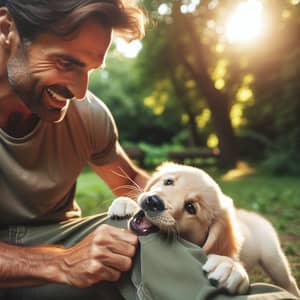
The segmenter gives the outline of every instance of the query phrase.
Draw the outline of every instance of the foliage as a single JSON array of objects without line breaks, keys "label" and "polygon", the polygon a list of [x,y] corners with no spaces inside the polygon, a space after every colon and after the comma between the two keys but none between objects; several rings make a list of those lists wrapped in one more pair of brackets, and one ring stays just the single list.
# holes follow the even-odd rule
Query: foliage
[{"label": "foliage", "polygon": [[160,145],[159,147],[154,145],[143,143],[139,143],[138,145],[141,149],[145,151],[146,155],[145,162],[145,167],[149,170],[151,170],[155,168],[163,162],[168,160],[168,154],[170,151],[181,150],[182,150],[182,147],[178,145],[172,145],[168,144]]},{"label": "foliage", "polygon": [[286,136],[283,136],[277,139],[275,145],[268,150],[269,152],[265,160],[262,165],[265,170],[271,173],[278,175],[284,175],[288,174],[293,175],[300,175],[300,154],[299,150],[300,146],[300,128],[298,131],[294,130],[290,133],[286,133]]},{"label": "foliage", "polygon": [[[206,141],[209,135],[205,131],[215,131],[218,136],[221,152],[228,151],[224,145],[230,143],[229,150],[234,153],[236,147],[230,132],[230,125],[226,117],[230,113],[231,124],[235,129],[235,134],[239,137],[245,136],[243,132],[252,132],[263,137],[259,140],[276,140],[280,141],[287,131],[299,128],[299,123],[290,120],[297,120],[299,113],[299,86],[297,78],[299,78],[299,57],[295,53],[299,52],[299,15],[300,5],[292,5],[292,1],[274,1],[266,0],[262,1],[265,7],[267,28],[263,39],[258,40],[254,43],[241,45],[228,43],[225,38],[225,24],[229,14],[235,7],[237,1],[150,1],[144,0],[145,4],[156,24],[144,41],[144,47],[138,59],[143,74],[151,74],[154,90],[156,81],[170,78],[176,96],[182,110],[188,117],[190,133],[195,145],[202,145],[198,141]],[[210,122],[200,129],[195,121],[207,106],[212,112]],[[267,147],[267,156],[272,150],[267,143],[259,143],[262,154]],[[255,151],[257,140],[250,144],[248,139],[248,145]],[[164,14],[158,12],[163,5],[167,8]],[[237,144],[243,146],[243,140],[238,140]],[[262,94],[265,100],[265,104],[261,102]],[[224,106],[215,106],[222,102]],[[218,101],[212,101],[216,96]]]},{"label": "foliage", "polygon": [[[148,91],[147,86],[143,89],[137,82],[137,76],[139,76],[134,67],[135,61],[127,59],[112,49],[107,60],[107,67],[103,70],[96,70],[91,74],[90,79],[89,88],[101,99],[108,105],[113,114],[119,129],[120,139],[123,144],[128,141],[136,143],[142,141],[155,144],[160,144],[168,141],[170,136],[172,137],[182,130],[182,126],[178,110],[168,103],[158,117],[155,114],[152,109],[145,105],[145,99]],[[168,117],[172,114],[172,118]]]},{"label": "foliage", "polygon": [[[296,142],[299,138],[300,93],[299,78],[300,47],[299,32],[300,4],[289,0],[261,0],[265,8],[266,29],[264,37],[248,44],[237,44],[229,43],[225,36],[225,24],[229,16],[239,1],[232,0],[216,1],[207,0],[197,1],[159,1],[144,0],[143,2],[148,11],[152,22],[143,41],[143,47],[136,60],[125,58],[113,48],[108,57],[106,69],[91,75],[90,88],[111,107],[120,131],[121,142],[138,144],[142,142],[156,146],[170,144],[180,147],[203,147],[218,143],[222,154],[226,154],[231,160],[246,158],[252,161],[267,159],[265,169],[275,173],[285,172],[298,173],[292,163],[298,161],[299,146]],[[165,13],[160,9],[165,6]]]},{"label": "foliage", "polygon": [[266,170],[272,173],[280,175],[283,174],[300,174],[300,126],[299,122],[300,108],[300,88],[298,83],[298,79],[300,75],[300,49],[295,49],[287,55],[283,61],[277,62],[277,66],[278,70],[266,81],[257,84],[256,93],[256,99],[257,105],[250,107],[245,111],[248,121],[247,127],[254,132],[258,132],[269,142],[265,144],[265,161],[263,165]]}]

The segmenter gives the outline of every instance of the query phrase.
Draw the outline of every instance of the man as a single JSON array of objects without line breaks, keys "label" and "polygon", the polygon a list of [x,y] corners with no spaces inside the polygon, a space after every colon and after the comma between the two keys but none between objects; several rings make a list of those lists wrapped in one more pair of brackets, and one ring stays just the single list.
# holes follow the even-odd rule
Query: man
[{"label": "man", "polygon": [[[8,1],[1,1],[0,13],[1,71],[1,85],[0,112],[1,135],[0,228],[9,230],[10,226],[51,224],[80,217],[80,210],[73,201],[76,179],[87,161],[94,170],[109,186],[118,195],[124,195],[129,190],[116,188],[131,184],[129,177],[139,185],[143,185],[148,176],[131,163],[117,141],[117,130],[108,109],[95,97],[90,93],[86,94],[88,79],[88,72],[103,65],[105,60],[105,55],[111,41],[112,30],[123,32],[129,38],[141,37],[143,30],[142,23],[138,23],[141,13],[137,8],[118,1]],[[111,226],[100,226],[93,235],[89,236],[73,248],[66,250],[58,247],[38,246],[33,249],[26,249],[1,243],[0,250],[0,285],[5,286],[13,286],[34,284],[37,280],[64,283],[81,287],[89,286],[101,280],[117,281],[122,271],[127,271],[131,265],[131,259],[135,252],[137,237],[131,233]],[[127,173],[128,179],[116,174],[122,172]]]},{"label": "man", "polygon": [[[0,299],[74,299],[98,295],[98,299],[124,299],[110,282],[118,281],[122,272],[130,270],[137,245],[137,237],[129,231],[113,226],[101,215],[81,218],[79,208],[74,201],[76,179],[87,162],[117,195],[128,195],[134,183],[142,187],[149,176],[132,164],[118,143],[117,130],[112,117],[106,106],[87,90],[88,72],[104,65],[106,53],[111,41],[112,33],[121,34],[129,39],[140,38],[143,33],[143,15],[137,7],[121,0],[64,0],[40,1],[0,0],[0,164]],[[147,268],[147,248],[144,243],[146,238],[140,238],[140,256],[134,262],[133,277],[137,274],[142,261],[144,272],[139,276],[145,278],[154,263],[150,260]],[[133,299],[132,292],[141,295],[140,299],[147,298],[141,285],[147,286],[146,282],[131,280],[136,283],[130,291],[127,279],[119,282],[119,289],[126,299]],[[197,267],[195,287],[198,291],[198,277],[203,276],[201,269]],[[164,244],[159,242],[155,247],[165,254],[169,246],[164,250]],[[236,264],[227,258],[227,265],[234,270]],[[150,283],[149,288],[156,296],[160,294]],[[247,276],[242,268],[233,274]],[[178,249],[190,249],[192,245],[180,245]],[[153,236],[152,242],[160,241],[160,237]],[[242,282],[247,285],[247,278]],[[210,286],[209,293],[214,292]]]}]

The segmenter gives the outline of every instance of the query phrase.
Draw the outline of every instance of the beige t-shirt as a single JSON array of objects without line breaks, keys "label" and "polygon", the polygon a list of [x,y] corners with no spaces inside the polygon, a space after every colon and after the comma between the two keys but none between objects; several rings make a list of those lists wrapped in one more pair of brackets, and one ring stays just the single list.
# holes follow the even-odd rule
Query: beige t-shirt
[{"label": "beige t-shirt", "polygon": [[90,161],[97,165],[101,165],[111,161],[117,156],[117,130],[113,119],[107,107],[98,99],[92,93],[88,92],[85,101],[73,101],[70,105],[66,117],[60,123],[39,122],[31,133],[21,138],[13,138],[0,129],[0,228],[8,225],[21,224],[39,224],[59,221],[80,216],[80,210],[74,200],[76,180],[86,163]]}]

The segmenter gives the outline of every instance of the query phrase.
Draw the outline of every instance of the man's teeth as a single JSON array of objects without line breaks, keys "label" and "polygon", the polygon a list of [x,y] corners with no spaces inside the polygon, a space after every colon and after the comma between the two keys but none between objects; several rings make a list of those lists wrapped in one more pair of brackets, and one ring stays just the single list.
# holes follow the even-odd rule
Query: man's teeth
[{"label": "man's teeth", "polygon": [[69,100],[69,99],[62,96],[58,94],[49,88],[47,90],[50,95],[51,96],[57,100],[60,101],[64,101],[64,102],[68,100]]}]

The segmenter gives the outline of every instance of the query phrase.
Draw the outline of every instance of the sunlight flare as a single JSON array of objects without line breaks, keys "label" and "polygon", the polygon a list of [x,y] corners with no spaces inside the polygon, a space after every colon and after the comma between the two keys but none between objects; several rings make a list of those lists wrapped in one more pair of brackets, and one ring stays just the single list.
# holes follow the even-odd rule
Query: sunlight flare
[{"label": "sunlight flare", "polygon": [[263,6],[261,1],[257,0],[249,0],[240,2],[230,17],[226,27],[226,35],[229,42],[234,43],[247,43],[252,41],[259,37],[262,33],[264,29],[264,25]]},{"label": "sunlight flare", "polygon": [[115,41],[117,51],[121,53],[123,55],[129,58],[135,58],[138,54],[142,48],[142,44],[139,40],[135,40],[129,43],[124,40],[120,38],[116,38]]}]

